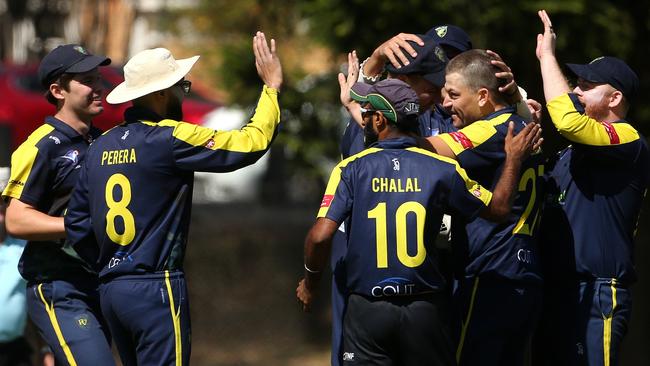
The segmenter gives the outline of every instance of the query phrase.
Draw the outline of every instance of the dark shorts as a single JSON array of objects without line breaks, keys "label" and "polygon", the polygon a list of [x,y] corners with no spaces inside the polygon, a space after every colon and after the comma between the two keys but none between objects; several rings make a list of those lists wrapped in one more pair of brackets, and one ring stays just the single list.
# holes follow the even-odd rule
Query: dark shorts
[{"label": "dark shorts", "polygon": [[59,280],[49,282],[32,284],[26,288],[28,313],[29,317],[38,329],[42,337],[51,348],[57,361],[57,365],[77,365],[110,366],[115,365],[110,346],[110,335],[101,314],[96,281],[74,282]]},{"label": "dark shorts", "polygon": [[415,366],[428,365],[455,365],[453,354],[453,345],[449,325],[449,298],[446,293],[439,293],[416,296],[384,298],[380,300],[366,298],[352,293],[348,298],[348,305],[345,313],[344,322],[343,365],[411,365]]},{"label": "dark shorts", "polygon": [[332,241],[331,254],[332,280],[331,294],[332,330],[331,366],[341,366],[341,351],[343,340],[343,320],[347,297],[347,291],[344,259],[347,248],[347,235],[337,229]]},{"label": "dark shorts", "polygon": [[190,327],[189,304],[186,283],[182,272],[166,272],[158,274],[123,276],[100,285],[101,307],[112,334],[124,366],[138,365],[143,366],[174,366],[189,365],[190,353]]},{"label": "dark shorts", "polygon": [[523,366],[530,347],[531,338],[538,320],[541,307],[542,295],[541,285],[521,283],[504,279],[492,279],[479,277],[457,282],[454,295],[455,315],[455,332],[458,345],[456,349],[456,361],[463,366]]},{"label": "dark shorts", "polygon": [[627,331],[631,315],[631,293],[627,287],[610,279],[596,279],[588,281],[579,281],[558,283],[549,281],[545,284],[542,317],[535,337],[533,359],[535,366],[572,366],[603,365],[614,366],[618,364],[621,343]]},{"label": "dark shorts", "polygon": [[0,366],[32,366],[31,359],[32,349],[24,337],[20,337],[10,342],[0,342]]}]

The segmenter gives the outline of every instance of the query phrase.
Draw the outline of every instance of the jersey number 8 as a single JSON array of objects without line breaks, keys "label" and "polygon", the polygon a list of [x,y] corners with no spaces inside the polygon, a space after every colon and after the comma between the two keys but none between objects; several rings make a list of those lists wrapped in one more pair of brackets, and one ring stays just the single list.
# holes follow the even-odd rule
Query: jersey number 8
[{"label": "jersey number 8", "polygon": [[[115,243],[124,246],[129,245],[135,237],[135,224],[133,215],[127,208],[131,200],[131,186],[127,177],[119,173],[111,176],[107,181],[105,195],[106,203],[109,209],[106,215],[106,232],[109,238]],[[125,231],[121,234],[118,233],[115,226],[115,221],[117,217],[121,217]],[[119,186],[122,192],[121,200],[116,201],[114,197],[114,190],[115,186]]]}]

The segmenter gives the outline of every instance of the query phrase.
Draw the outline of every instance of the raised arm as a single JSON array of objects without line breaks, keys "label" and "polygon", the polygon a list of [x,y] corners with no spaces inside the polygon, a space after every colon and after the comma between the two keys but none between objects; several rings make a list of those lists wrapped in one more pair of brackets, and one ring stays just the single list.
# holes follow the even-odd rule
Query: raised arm
[{"label": "raised arm", "polygon": [[540,63],[540,67],[543,81],[544,94],[547,103],[559,96],[567,93],[571,91],[568,83],[562,72],[555,55],[556,35],[554,32],[551,21],[545,10],[539,10],[538,14],[544,26],[544,30],[543,34],[537,34],[537,40],[536,55]]}]

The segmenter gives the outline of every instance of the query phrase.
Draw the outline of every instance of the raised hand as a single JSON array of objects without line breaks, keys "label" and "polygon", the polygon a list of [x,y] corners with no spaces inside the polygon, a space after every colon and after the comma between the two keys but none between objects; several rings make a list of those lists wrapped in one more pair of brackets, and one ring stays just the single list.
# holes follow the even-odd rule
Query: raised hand
[{"label": "raised hand", "polygon": [[348,54],[348,68],[347,77],[342,73],[338,73],[338,79],[340,87],[340,100],[344,107],[349,110],[353,102],[350,96],[350,92],[352,87],[358,79],[359,69],[358,56],[354,50]]},{"label": "raised hand", "polygon": [[544,34],[538,34],[537,36],[536,57],[540,60],[545,56],[555,56],[556,36],[553,29],[552,23],[549,16],[545,10],[539,10],[538,14],[543,24],[544,28]]},{"label": "raised hand", "polygon": [[281,87],[283,80],[283,76],[281,64],[276,52],[276,47],[275,40],[271,38],[270,45],[270,49],[263,32],[258,31],[253,39],[253,50],[255,58],[256,67],[258,74],[267,87],[279,90]]}]

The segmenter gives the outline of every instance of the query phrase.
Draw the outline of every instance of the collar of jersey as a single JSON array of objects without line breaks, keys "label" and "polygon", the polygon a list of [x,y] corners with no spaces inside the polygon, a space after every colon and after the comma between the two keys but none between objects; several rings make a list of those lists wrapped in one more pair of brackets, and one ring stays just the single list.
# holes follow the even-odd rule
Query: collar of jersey
[{"label": "collar of jersey", "polygon": [[509,106],[502,109],[489,114],[479,120],[490,120],[497,117],[498,116],[506,113],[515,114],[516,112],[516,108],[511,106]]},{"label": "collar of jersey", "polygon": [[128,108],[124,113],[126,123],[131,123],[133,122],[144,121],[158,122],[164,119],[156,113],[146,108],[135,106]]},{"label": "collar of jersey", "polygon": [[[46,123],[50,125],[70,139],[83,139],[83,137],[75,130],[70,126],[64,122],[52,116],[48,116],[45,120]],[[90,135],[94,139],[101,135],[101,131],[93,126],[92,125],[90,131]]]},{"label": "collar of jersey", "polygon": [[374,143],[369,146],[370,147],[380,148],[385,149],[405,149],[405,148],[417,146],[417,142],[415,138],[411,137],[400,137],[396,138],[393,138],[381,140]]}]

